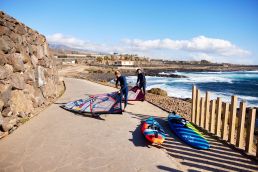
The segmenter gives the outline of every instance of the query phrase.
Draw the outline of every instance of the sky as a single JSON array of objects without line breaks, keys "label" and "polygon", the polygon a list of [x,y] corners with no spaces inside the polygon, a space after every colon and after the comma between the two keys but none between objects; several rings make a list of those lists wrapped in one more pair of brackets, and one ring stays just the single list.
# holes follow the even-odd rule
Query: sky
[{"label": "sky", "polygon": [[258,0],[148,0],[124,0],[122,1],[112,0],[28,0],[24,1],[20,0],[0,0],[0,9],[10,15],[46,36],[49,43],[62,44],[75,48],[79,48],[94,51],[112,53],[112,52],[137,54],[153,58],[158,58],[176,60],[198,60],[205,59],[214,62],[226,62],[244,64],[258,64]]}]

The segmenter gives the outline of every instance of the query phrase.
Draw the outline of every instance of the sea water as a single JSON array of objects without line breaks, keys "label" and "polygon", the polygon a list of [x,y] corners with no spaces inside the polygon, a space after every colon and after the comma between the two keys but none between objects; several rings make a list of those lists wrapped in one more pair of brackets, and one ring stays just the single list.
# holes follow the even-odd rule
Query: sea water
[{"label": "sea water", "polygon": [[[217,97],[221,97],[224,102],[230,102],[232,94],[238,96],[238,101],[246,101],[248,107],[258,107],[258,71],[238,71],[234,72],[170,72],[178,75],[183,75],[188,78],[180,78],[158,77],[152,77],[148,76],[146,77],[147,83],[147,90],[153,88],[159,88],[163,89],[167,91],[169,96],[173,97],[186,98],[191,98],[192,94],[192,85],[196,85],[201,91],[201,96],[204,96],[205,92],[208,91],[211,93],[211,99],[215,99]],[[136,76],[129,76],[127,79],[130,84],[132,85],[136,83]],[[168,73],[161,73],[165,75]]]}]

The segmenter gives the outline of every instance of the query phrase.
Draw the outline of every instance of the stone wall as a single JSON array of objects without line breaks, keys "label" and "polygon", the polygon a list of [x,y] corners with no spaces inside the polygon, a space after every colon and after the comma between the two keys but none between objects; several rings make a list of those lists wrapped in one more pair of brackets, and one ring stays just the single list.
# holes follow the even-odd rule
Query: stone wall
[{"label": "stone wall", "polygon": [[59,81],[57,69],[56,69],[54,60],[51,56],[48,49],[48,45],[44,36],[8,15],[1,11],[0,12],[0,137],[9,133],[19,126],[24,120],[32,116],[34,110],[47,104],[52,100],[59,95],[63,88],[63,83]]}]

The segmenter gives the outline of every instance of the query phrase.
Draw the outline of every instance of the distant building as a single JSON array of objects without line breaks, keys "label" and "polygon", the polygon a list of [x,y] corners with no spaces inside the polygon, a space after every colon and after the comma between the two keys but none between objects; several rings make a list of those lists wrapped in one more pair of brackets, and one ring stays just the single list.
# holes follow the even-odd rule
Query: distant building
[{"label": "distant building", "polygon": [[119,61],[115,61],[114,64],[116,66],[134,66],[134,61],[129,61],[121,60]]}]

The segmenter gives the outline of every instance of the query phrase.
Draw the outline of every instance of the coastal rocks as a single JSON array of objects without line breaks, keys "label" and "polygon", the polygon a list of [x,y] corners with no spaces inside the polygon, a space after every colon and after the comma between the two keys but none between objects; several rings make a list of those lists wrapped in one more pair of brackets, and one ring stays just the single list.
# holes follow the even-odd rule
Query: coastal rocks
[{"label": "coastal rocks", "polygon": [[37,110],[36,108],[40,108],[48,104],[63,92],[64,87],[58,78],[58,74],[54,59],[49,52],[45,36],[41,35],[36,31],[28,27],[1,11],[0,12],[0,138],[7,133],[11,132],[23,123],[23,118],[31,118]]},{"label": "coastal rocks", "polygon": [[146,98],[147,101],[169,112],[173,112],[174,111],[179,114],[183,116],[185,119],[190,120],[191,108],[191,103],[187,101],[185,101],[179,98],[170,97],[166,96],[162,96],[148,93],[145,98]]},{"label": "coastal rocks", "polygon": [[149,92],[147,93],[151,93],[156,95],[167,96],[167,92],[166,91],[159,88],[153,88],[147,91]]}]

